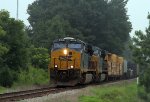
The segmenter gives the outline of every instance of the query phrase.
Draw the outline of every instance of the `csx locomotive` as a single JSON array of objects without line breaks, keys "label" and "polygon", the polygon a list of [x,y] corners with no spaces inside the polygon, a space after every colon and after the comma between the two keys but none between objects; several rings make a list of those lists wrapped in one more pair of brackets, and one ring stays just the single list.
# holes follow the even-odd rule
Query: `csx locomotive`
[{"label": "csx locomotive", "polygon": [[[95,46],[93,46],[82,41],[81,40],[69,37],[65,37],[67,38],[58,39],[53,41],[51,52],[51,61],[49,65],[50,79],[50,81],[52,84],[64,86],[73,86],[80,83],[80,84],[84,84],[90,82],[100,82],[103,80],[110,80],[119,79],[124,77],[125,78],[135,77],[137,75],[136,64],[134,64],[134,68],[128,68],[128,63],[124,58],[119,56],[115,54],[110,53]],[[129,66],[132,66],[132,62],[131,65]]]}]

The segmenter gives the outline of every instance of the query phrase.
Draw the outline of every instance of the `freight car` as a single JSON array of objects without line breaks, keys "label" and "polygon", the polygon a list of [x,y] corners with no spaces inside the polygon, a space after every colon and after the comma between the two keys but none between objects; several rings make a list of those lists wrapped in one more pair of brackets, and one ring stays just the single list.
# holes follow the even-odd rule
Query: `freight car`
[{"label": "freight car", "polygon": [[[52,84],[64,86],[73,86],[79,83],[84,84],[90,82],[100,82],[103,80],[113,80],[117,79],[135,77],[136,75],[134,71],[135,69],[136,71],[136,66],[132,67],[124,58],[119,56],[115,54],[113,54],[99,48],[86,43],[78,39],[73,38],[69,37],[65,37],[67,38],[58,39],[54,41],[53,42],[51,52],[51,61],[49,65],[50,79],[50,81]],[[130,68],[127,67],[131,66],[130,67]]]}]

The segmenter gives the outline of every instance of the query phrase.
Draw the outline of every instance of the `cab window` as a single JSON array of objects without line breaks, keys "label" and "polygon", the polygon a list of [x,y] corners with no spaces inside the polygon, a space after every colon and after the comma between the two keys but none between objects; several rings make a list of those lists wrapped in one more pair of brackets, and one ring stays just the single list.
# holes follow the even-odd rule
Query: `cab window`
[{"label": "cab window", "polygon": [[62,48],[66,48],[66,44],[64,43],[54,43],[53,46],[53,50],[61,49]]},{"label": "cab window", "polygon": [[81,48],[81,44],[68,44],[68,48],[72,48],[77,49]]},{"label": "cab window", "polygon": [[70,43],[69,45],[68,43],[68,48],[73,49],[77,51],[80,51],[82,49],[82,45],[80,44],[74,43]]}]

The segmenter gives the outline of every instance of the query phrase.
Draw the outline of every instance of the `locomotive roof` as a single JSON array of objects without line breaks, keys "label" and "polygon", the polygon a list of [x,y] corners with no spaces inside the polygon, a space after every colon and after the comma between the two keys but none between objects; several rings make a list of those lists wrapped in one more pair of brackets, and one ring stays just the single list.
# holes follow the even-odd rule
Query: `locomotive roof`
[{"label": "locomotive roof", "polygon": [[86,44],[86,43],[81,40],[70,37],[64,37],[66,38],[62,38],[54,40],[53,43],[58,42],[68,41],[72,41],[81,43]]},{"label": "locomotive roof", "polygon": [[96,46],[94,46],[90,44],[86,43],[83,41],[82,40],[71,37],[64,37],[66,38],[62,38],[54,40],[53,43],[58,42],[71,41],[78,42],[86,45],[90,45],[94,51],[95,50],[98,49],[99,50],[103,52],[103,53],[107,53],[109,52]]}]

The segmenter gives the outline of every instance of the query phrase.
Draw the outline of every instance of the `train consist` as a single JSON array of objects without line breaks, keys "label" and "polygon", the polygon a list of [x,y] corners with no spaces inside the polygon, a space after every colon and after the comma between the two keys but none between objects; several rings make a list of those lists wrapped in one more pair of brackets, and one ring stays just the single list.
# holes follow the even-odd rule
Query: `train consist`
[{"label": "train consist", "polygon": [[113,80],[125,78],[129,78],[136,77],[137,75],[137,65],[133,63],[127,61],[122,57],[115,54],[110,53],[95,46],[93,46],[82,41],[81,40],[69,37],[65,37],[67,38],[58,39],[54,41],[52,46],[51,53],[51,61],[49,65],[50,78],[50,82],[56,85],[71,86],[73,86],[77,84],[84,84],[90,82],[96,82],[98,83],[102,81],[109,80]]}]

